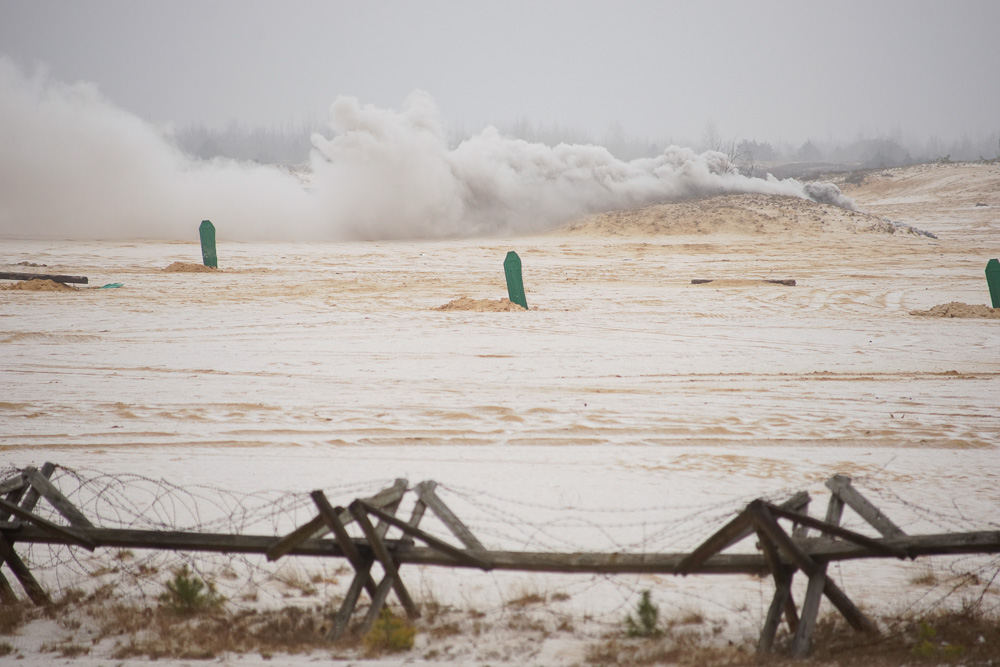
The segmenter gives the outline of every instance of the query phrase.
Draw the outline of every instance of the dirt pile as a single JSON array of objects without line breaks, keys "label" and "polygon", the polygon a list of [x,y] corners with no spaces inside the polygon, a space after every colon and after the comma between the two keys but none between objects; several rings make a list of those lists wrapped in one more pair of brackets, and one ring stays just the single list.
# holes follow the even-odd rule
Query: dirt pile
[{"label": "dirt pile", "polygon": [[75,288],[70,287],[62,283],[47,279],[32,279],[30,280],[17,282],[10,284],[0,285],[0,290],[40,291],[73,291]]},{"label": "dirt pile", "polygon": [[218,269],[201,264],[179,261],[174,262],[164,269],[165,272],[216,272]]},{"label": "dirt pile", "polygon": [[958,318],[1000,319],[1000,308],[993,308],[983,305],[972,305],[959,302],[948,302],[950,303],[937,305],[927,310],[914,310],[910,311],[910,315],[929,317]]},{"label": "dirt pile", "polygon": [[521,306],[512,302],[506,298],[502,298],[496,301],[487,299],[472,299],[468,297],[461,297],[445,304],[435,309],[439,311],[461,311],[484,312],[512,312],[525,310]]}]

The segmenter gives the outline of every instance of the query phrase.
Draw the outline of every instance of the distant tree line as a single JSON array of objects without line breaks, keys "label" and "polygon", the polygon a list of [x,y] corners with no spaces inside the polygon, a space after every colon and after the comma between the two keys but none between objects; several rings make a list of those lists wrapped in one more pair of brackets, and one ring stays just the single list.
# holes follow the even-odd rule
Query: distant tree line
[{"label": "distant tree line", "polygon": [[[598,136],[578,128],[557,123],[536,124],[523,117],[509,123],[493,123],[503,136],[554,146],[561,143],[602,145],[616,157],[626,160],[656,156],[671,144],[690,145],[699,150],[717,150],[727,154],[734,169],[746,175],[763,176],[772,166],[789,163],[842,165],[851,168],[879,168],[938,161],[975,161],[1000,159],[1000,132],[947,140],[934,137],[924,139],[904,138],[899,132],[876,136],[860,135],[851,142],[808,140],[800,144],[773,144],[765,140],[723,137],[714,121],[708,120],[699,143],[671,137],[647,138],[628,135],[620,123],[612,123]],[[328,135],[326,124],[316,119],[303,119],[298,122],[266,126],[241,124],[235,120],[220,128],[194,124],[183,127],[174,134],[175,143],[188,154],[204,159],[219,157],[263,163],[293,165],[307,162],[312,145],[311,138],[314,133]],[[448,127],[448,141],[453,148],[473,134],[461,124]]]},{"label": "distant tree line", "polygon": [[325,124],[312,120],[302,120],[296,123],[276,124],[268,126],[248,125],[233,120],[223,127],[210,127],[203,124],[194,124],[183,127],[174,133],[174,141],[186,153],[207,160],[217,157],[271,164],[293,165],[307,162],[312,146],[311,137],[314,133],[324,133]]}]

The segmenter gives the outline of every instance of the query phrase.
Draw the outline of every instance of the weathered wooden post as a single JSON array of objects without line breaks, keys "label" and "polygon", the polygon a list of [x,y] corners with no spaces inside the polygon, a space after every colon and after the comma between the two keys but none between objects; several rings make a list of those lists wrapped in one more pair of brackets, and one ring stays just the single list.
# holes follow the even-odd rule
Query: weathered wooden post
[{"label": "weathered wooden post", "polygon": [[506,256],[504,263],[509,299],[510,301],[519,305],[526,309],[528,308],[523,285],[521,260],[515,251],[509,251]]},{"label": "weathered wooden post", "polygon": [[[792,656],[796,658],[803,658],[807,656],[812,645],[812,635],[818,616],[819,609],[827,579],[827,563],[819,563],[815,572],[810,573],[806,591],[801,606],[799,622],[793,638],[791,650]],[[845,502],[834,491],[829,500],[825,519],[826,523],[835,526],[839,525],[842,519]]]},{"label": "weathered wooden post", "polygon": [[1000,261],[994,258],[989,260],[985,269],[986,278],[993,308],[1000,308]]},{"label": "weathered wooden post", "polygon": [[204,265],[213,268],[217,268],[217,257],[214,225],[208,220],[203,220],[199,228],[203,260]]}]

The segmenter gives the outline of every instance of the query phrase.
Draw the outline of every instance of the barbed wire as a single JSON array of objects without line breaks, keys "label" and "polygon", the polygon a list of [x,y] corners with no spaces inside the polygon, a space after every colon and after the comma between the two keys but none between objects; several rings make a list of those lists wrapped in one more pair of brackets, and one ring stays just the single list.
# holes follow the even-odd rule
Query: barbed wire
[{"label": "barbed wire", "polygon": [[[788,488],[762,496],[735,496],[698,503],[580,507],[534,501],[523,496],[508,497],[458,484],[437,484],[440,496],[488,548],[556,553],[661,553],[690,551],[758,497],[778,503],[795,493]],[[206,533],[284,535],[316,516],[317,510],[307,491],[269,491],[245,492],[206,485],[182,485],[133,473],[113,474],[95,468],[57,467],[51,480],[97,527]],[[333,572],[315,573],[314,561],[309,568],[287,560],[277,564],[265,563],[262,556],[118,549],[103,549],[93,555],[71,546],[23,544],[17,547],[32,569],[43,571],[56,590],[67,590],[88,581],[97,586],[109,581],[132,588],[143,600],[163,591],[157,579],[185,564],[206,581],[227,578],[234,601],[255,604],[266,602],[288,603],[288,589],[341,591],[349,568],[342,560]],[[997,522],[972,518],[972,511],[956,503],[931,508],[883,486],[877,474],[853,478],[856,485],[900,526],[979,529],[998,526]],[[986,596],[1000,574],[1000,556],[948,557],[947,574],[909,601],[906,612],[929,612],[972,590],[977,604],[1000,604]],[[565,588],[583,596],[593,589],[616,591],[615,600],[608,600],[603,614],[610,618],[621,613],[649,583],[649,576],[596,574],[575,577]],[[345,505],[393,485],[391,479],[338,484],[322,489],[332,503]],[[728,602],[721,602],[702,589],[674,585],[666,595],[678,609],[685,599],[706,607],[727,608]],[[420,528],[450,538],[446,525],[429,511]],[[766,577],[746,581],[743,585],[763,599],[770,580]],[[57,522],[64,521],[51,505],[39,501],[33,512]],[[399,509],[400,516],[413,509],[415,494],[407,494]],[[0,469],[0,482],[22,472],[10,466]],[[501,601],[489,613],[507,614]],[[745,540],[742,549],[755,550],[754,540]],[[857,518],[845,517],[845,527],[859,522]],[[496,573],[491,575],[495,588],[501,589]]]}]

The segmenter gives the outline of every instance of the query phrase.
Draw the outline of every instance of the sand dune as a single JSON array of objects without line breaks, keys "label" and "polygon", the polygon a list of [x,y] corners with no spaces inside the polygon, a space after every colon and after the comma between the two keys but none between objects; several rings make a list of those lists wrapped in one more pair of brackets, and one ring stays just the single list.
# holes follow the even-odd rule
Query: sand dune
[{"label": "sand dune", "polygon": [[633,236],[709,234],[726,233],[745,235],[813,235],[866,232],[875,233],[917,233],[912,230],[896,226],[876,216],[789,196],[749,194],[719,196],[684,202],[664,204],[637,209],[599,214],[566,226],[561,233],[574,233]]}]

